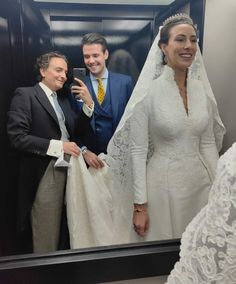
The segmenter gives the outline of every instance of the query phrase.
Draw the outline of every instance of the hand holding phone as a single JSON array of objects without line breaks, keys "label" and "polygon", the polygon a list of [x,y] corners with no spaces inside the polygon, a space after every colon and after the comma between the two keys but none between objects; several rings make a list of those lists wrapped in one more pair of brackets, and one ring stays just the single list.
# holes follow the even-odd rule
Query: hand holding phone
[{"label": "hand holding phone", "polygon": [[85,83],[86,71],[86,69],[84,68],[73,68],[73,77],[78,79],[82,81],[81,83],[74,79],[74,82],[71,89],[74,94],[77,101],[85,103],[86,105],[90,107],[92,104],[93,106],[93,101],[88,89]]},{"label": "hand holding phone", "polygon": [[[76,78],[84,82],[85,81],[86,73],[86,69],[84,68],[73,68],[73,78]],[[80,86],[79,82],[74,79],[73,81],[73,85],[76,86]],[[75,95],[75,96],[77,100],[82,102],[82,101],[79,94],[77,95]]]}]

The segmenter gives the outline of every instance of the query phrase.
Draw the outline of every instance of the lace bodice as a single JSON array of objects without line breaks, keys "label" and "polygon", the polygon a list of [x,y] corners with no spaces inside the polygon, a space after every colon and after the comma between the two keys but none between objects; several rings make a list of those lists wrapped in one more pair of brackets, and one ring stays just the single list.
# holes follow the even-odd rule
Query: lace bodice
[{"label": "lace bodice", "polygon": [[[208,169],[210,178],[214,176],[218,155],[214,138],[212,112],[210,104],[200,81],[189,78],[187,82],[187,91],[189,111],[187,116],[183,103],[173,76],[173,70],[166,65],[161,76],[152,83],[149,90],[149,94],[143,102],[137,105],[131,120],[131,146],[130,146],[133,174],[133,188],[135,195],[135,203],[146,203],[146,187],[147,173],[149,173],[149,165],[146,165],[146,158],[148,154],[148,148],[151,143],[153,152],[149,160],[156,169],[156,174],[165,177],[170,181],[174,180],[175,173],[173,164],[178,164],[179,168],[179,176],[183,175],[181,168],[188,166],[192,170],[199,164]],[[176,188],[183,186],[190,189],[191,182],[188,183],[186,177],[186,183],[179,181],[180,185],[176,184]],[[202,175],[206,175],[201,171],[198,177],[202,179]],[[206,147],[209,154],[205,154]],[[168,185],[163,186],[167,189]],[[156,183],[158,188],[159,182]]]},{"label": "lace bodice", "polygon": [[[156,149],[157,150],[166,154],[179,154],[183,155],[195,152],[199,152],[199,145],[201,141],[201,136],[203,132],[207,127],[212,112],[201,82],[190,78],[187,81],[188,115],[185,110],[184,105],[174,78],[173,70],[169,67],[165,66],[163,73],[160,78],[154,81],[150,88],[150,94],[140,107],[141,110],[145,108],[148,116],[149,132],[151,135],[151,139],[153,142]],[[212,128],[211,129],[211,139],[214,140]],[[137,110],[138,115],[140,115]],[[210,123],[212,124],[212,119]]]}]

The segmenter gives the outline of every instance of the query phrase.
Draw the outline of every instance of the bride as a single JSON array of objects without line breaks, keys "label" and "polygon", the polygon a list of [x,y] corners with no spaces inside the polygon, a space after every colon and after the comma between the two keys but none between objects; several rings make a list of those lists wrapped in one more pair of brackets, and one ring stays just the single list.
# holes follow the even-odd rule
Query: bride
[{"label": "bride", "polygon": [[82,157],[77,160],[72,157],[67,186],[67,211],[71,248],[132,242],[139,241],[168,239],[181,237],[183,231],[191,220],[207,202],[209,191],[214,178],[216,166],[224,132],[224,127],[218,114],[217,105],[206,75],[199,49],[197,45],[196,30],[191,19],[186,14],[178,14],[165,21],[149,52],[147,59],[126,109],[117,129],[108,146],[108,154],[101,157],[106,165],[103,169],[97,170],[90,168],[88,172]]}]

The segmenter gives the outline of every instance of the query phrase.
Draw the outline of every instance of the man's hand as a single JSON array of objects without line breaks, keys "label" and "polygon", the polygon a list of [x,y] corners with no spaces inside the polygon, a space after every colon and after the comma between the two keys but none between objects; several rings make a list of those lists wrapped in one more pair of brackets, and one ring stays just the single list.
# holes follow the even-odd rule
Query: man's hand
[{"label": "man's hand", "polygon": [[82,101],[89,107],[91,107],[93,105],[93,101],[91,96],[87,87],[84,83],[84,82],[76,78],[73,79],[77,82],[78,82],[78,85],[73,85],[71,88],[72,93],[76,96],[79,96]]},{"label": "man's hand", "polygon": [[80,153],[80,149],[75,142],[63,142],[63,147],[64,153],[69,154],[73,156],[78,157]]},{"label": "man's hand", "polygon": [[97,169],[102,168],[104,165],[103,161],[94,153],[88,150],[87,149],[86,153],[83,154],[83,156],[85,160],[88,165]]}]

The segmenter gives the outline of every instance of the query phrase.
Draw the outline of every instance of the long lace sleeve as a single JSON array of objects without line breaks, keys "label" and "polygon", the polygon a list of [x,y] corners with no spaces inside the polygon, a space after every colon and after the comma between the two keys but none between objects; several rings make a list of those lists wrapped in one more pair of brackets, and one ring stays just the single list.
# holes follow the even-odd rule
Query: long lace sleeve
[{"label": "long lace sleeve", "polygon": [[144,100],[144,102],[137,105],[131,122],[131,162],[133,181],[134,203],[142,204],[147,202],[146,181],[146,171],[147,157],[149,145],[148,124],[148,118],[147,107]]}]

